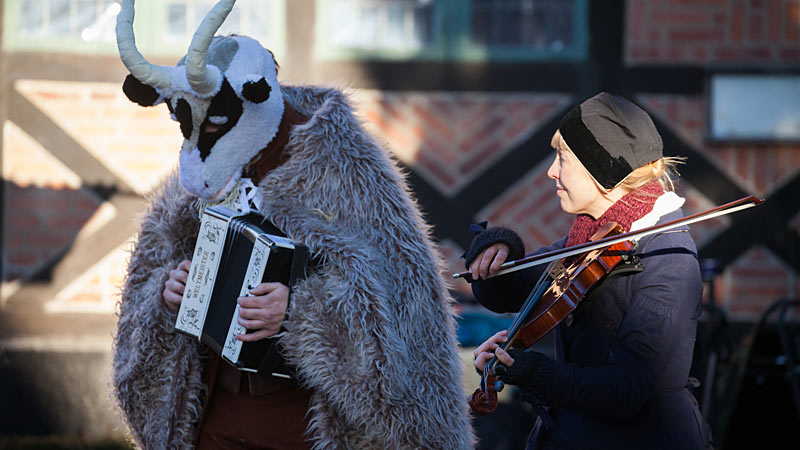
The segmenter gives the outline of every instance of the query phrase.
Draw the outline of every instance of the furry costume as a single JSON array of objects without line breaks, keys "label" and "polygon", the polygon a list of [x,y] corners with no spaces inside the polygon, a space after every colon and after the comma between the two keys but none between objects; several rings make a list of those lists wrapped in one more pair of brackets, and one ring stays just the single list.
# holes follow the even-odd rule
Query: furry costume
[{"label": "furry costume", "polygon": [[[343,95],[334,89],[282,86],[283,98],[310,121],[293,129],[287,148],[290,159],[261,179],[262,213],[292,238],[308,246],[323,265],[294,287],[281,341],[288,361],[297,366],[299,382],[313,391],[309,432],[316,448],[360,448],[459,449],[473,446],[473,435],[466,408],[450,298],[441,276],[441,267],[425,226],[395,165],[362,128]],[[174,174],[153,198],[133,250],[122,294],[115,344],[113,380],[117,396],[137,444],[145,448],[190,448],[195,424],[200,415],[204,388],[201,378],[203,359],[199,343],[174,331],[175,315],[164,306],[162,294],[169,270],[191,256],[199,222],[194,197],[185,192]]]}]

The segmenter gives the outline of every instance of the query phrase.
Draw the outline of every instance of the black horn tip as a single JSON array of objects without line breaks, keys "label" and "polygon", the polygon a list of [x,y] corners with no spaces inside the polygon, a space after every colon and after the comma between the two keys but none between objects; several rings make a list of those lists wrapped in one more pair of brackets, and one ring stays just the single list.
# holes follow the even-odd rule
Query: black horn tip
[{"label": "black horn tip", "polygon": [[154,106],[158,101],[160,97],[156,89],[139,81],[139,80],[129,74],[125,79],[122,88],[123,91],[129,100],[142,106]]}]

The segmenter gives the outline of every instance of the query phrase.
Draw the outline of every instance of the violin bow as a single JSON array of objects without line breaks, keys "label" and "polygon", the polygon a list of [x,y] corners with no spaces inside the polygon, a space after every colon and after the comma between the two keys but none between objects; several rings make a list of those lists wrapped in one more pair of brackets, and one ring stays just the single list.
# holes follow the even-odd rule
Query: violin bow
[{"label": "violin bow", "polygon": [[[556,250],[503,263],[495,274],[486,277],[491,278],[575,255],[610,246],[617,243],[630,240],[637,240],[648,235],[653,234],[747,209],[760,204],[765,201],[752,195],[720,206],[660,225],[656,225],[632,232],[624,233],[562,249]],[[464,278],[469,282],[473,281],[469,271],[452,274],[453,279]]]}]

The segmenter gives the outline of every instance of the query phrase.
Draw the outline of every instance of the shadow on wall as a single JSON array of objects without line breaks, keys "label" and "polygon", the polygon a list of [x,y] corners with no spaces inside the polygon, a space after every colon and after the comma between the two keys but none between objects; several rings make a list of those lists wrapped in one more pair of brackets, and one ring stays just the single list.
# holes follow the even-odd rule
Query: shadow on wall
[{"label": "shadow on wall", "polygon": [[[0,449],[21,448],[73,448],[60,446],[72,441],[86,443],[108,440],[125,442],[126,433],[111,396],[110,383],[111,351],[87,350],[58,351],[52,350],[38,351],[34,348],[0,350],[0,398],[4,407],[0,409]],[[62,435],[64,443],[42,441],[38,444],[34,438],[42,438]],[[30,440],[21,439],[11,440],[10,436],[29,436]]]}]

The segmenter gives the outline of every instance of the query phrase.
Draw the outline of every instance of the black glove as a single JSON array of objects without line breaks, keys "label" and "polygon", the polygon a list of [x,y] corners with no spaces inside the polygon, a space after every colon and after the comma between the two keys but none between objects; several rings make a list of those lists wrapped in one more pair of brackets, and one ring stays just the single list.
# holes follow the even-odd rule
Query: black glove
[{"label": "black glove", "polygon": [[533,351],[523,351],[511,349],[507,351],[514,361],[513,365],[510,367],[500,364],[495,367],[495,372],[499,379],[507,384],[515,385],[524,391],[539,395],[543,390],[547,388],[552,378],[553,369],[551,360],[540,353]]},{"label": "black glove", "polygon": [[470,247],[462,256],[465,260],[465,267],[468,268],[475,258],[485,249],[496,243],[505,243],[509,248],[509,254],[507,260],[513,260],[521,258],[525,255],[525,250],[524,245],[520,237],[513,230],[501,227],[494,227],[486,229],[486,222],[471,225],[470,229],[474,236]]}]

